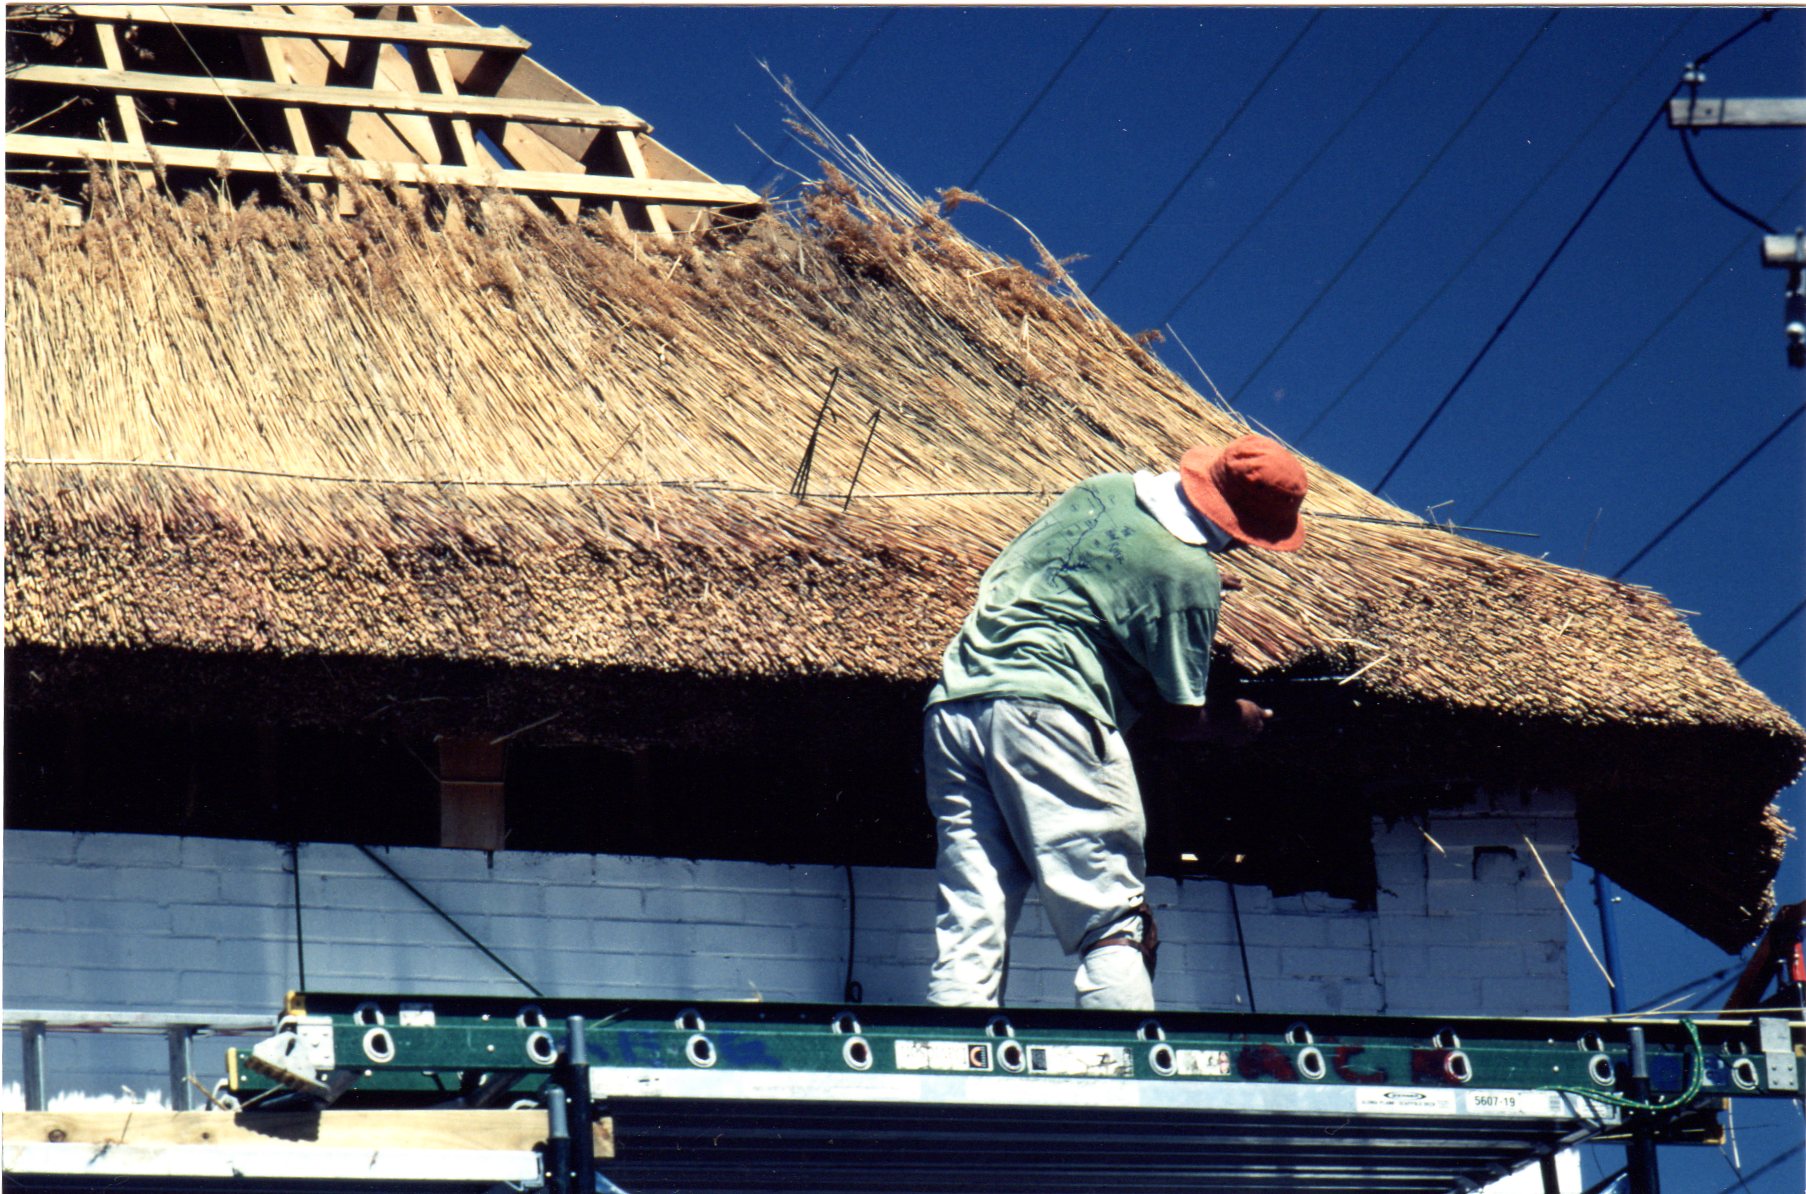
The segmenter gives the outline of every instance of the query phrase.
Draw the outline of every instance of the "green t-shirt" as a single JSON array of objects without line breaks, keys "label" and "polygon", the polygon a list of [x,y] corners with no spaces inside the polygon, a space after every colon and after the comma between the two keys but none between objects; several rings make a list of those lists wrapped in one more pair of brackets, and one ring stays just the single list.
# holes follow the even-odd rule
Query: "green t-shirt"
[{"label": "green t-shirt", "polygon": [[1132,477],[1124,473],[1089,478],[1065,494],[1000,554],[981,579],[977,604],[943,655],[942,679],[930,695],[928,704],[978,697],[1055,699],[1123,731],[1156,703],[1203,705],[1210,651],[1220,604],[1219,574],[1207,548],[1181,542],[1138,503]]}]

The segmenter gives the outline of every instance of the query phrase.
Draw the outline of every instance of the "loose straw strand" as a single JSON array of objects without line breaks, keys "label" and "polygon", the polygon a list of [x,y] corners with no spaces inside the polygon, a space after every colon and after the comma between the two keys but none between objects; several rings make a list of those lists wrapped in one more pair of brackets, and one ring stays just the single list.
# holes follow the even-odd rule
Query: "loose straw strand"
[{"label": "loose straw strand", "polygon": [[1616,989],[1616,983],[1594,949],[1584,930],[1573,913],[1560,888],[1554,881],[1535,844],[1527,834],[1521,834],[1541,872],[1569,921],[1579,936],[1588,954],[1610,988]]}]

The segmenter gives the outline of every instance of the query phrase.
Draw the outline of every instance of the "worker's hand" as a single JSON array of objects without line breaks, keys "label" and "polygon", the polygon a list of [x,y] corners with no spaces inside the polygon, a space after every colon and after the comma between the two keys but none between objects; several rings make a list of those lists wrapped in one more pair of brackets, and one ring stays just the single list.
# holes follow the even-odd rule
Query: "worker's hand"
[{"label": "worker's hand", "polygon": [[1241,591],[1244,587],[1244,581],[1237,575],[1224,568],[1219,564],[1218,569],[1220,589],[1224,591]]},{"label": "worker's hand", "polygon": [[1230,746],[1243,746],[1260,735],[1273,715],[1272,710],[1264,708],[1255,702],[1247,699],[1238,699],[1233,702],[1207,705],[1204,718],[1206,740]]}]

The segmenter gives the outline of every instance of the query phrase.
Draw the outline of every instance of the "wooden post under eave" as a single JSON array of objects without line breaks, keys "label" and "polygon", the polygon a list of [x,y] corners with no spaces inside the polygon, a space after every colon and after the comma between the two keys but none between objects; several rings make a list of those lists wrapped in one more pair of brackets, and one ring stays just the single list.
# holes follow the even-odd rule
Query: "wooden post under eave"
[{"label": "wooden post under eave", "polygon": [[440,737],[437,741],[440,808],[439,845],[443,847],[494,850],[504,849],[505,827],[504,775],[505,745],[485,738]]}]

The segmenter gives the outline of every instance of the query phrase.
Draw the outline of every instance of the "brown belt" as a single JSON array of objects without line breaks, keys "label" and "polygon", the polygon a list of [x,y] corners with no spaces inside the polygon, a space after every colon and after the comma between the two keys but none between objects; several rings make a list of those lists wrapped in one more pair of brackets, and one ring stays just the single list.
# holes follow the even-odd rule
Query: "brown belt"
[{"label": "brown belt", "polygon": [[1144,901],[1129,910],[1141,920],[1141,934],[1139,938],[1128,932],[1111,934],[1092,943],[1084,952],[1111,946],[1126,946],[1138,949],[1142,955],[1151,980],[1155,975],[1159,942],[1157,927],[1151,910]]}]

